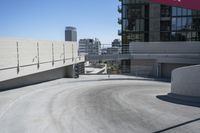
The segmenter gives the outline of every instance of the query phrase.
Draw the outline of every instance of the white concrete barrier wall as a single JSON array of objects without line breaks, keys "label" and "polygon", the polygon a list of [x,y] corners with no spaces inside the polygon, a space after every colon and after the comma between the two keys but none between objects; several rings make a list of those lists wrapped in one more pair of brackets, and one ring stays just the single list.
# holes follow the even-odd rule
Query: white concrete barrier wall
[{"label": "white concrete barrier wall", "polygon": [[134,53],[134,54],[138,53],[151,54],[184,54],[200,54],[200,42],[132,42],[129,47],[130,53]]},{"label": "white concrete barrier wall", "polygon": [[17,66],[17,52],[16,41],[10,40],[0,40],[0,69],[4,68],[15,67]]},{"label": "white concrete barrier wall", "polygon": [[17,39],[0,39],[0,81],[2,81],[14,78],[31,74],[61,67],[69,65],[76,63],[82,62],[85,60],[83,56],[81,57],[78,56],[78,46],[77,42],[48,41],[44,41]]},{"label": "white concrete barrier wall", "polygon": [[176,69],[172,72],[172,78],[171,93],[174,94],[186,96],[189,96],[200,97],[200,65],[196,65],[194,66],[184,67]]}]

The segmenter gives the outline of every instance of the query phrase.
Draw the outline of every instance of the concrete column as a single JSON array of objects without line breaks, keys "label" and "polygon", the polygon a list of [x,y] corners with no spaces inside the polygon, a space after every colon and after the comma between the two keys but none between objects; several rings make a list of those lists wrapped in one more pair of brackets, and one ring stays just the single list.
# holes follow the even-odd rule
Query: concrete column
[{"label": "concrete column", "polygon": [[160,6],[159,4],[151,3],[150,2],[149,13],[149,41],[151,42],[155,42],[160,41]]}]

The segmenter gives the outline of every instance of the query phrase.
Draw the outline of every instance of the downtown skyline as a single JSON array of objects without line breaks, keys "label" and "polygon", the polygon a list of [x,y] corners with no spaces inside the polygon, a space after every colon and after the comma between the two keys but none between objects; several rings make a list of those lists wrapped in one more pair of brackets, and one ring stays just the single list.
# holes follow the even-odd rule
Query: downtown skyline
[{"label": "downtown skyline", "polygon": [[120,15],[117,11],[117,7],[120,3],[116,0],[112,0],[108,1],[104,0],[98,1],[86,0],[88,1],[80,0],[75,1],[71,0],[27,0],[21,0],[17,1],[13,0],[2,0],[0,6],[0,19],[1,17],[0,26],[0,37],[13,38],[25,38],[29,39],[50,40],[64,40],[64,31],[66,26],[76,26],[78,34],[78,39],[85,38],[98,38],[102,43],[107,44],[111,43],[115,38],[120,38],[117,34],[117,30],[120,29],[120,25],[117,24],[117,20]]}]

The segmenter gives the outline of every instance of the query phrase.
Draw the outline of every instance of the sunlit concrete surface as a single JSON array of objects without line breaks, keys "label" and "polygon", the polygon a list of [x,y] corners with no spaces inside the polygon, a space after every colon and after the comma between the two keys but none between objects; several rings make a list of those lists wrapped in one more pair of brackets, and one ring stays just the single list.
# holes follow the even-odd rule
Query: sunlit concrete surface
[{"label": "sunlit concrete surface", "polygon": [[107,75],[103,75],[99,76],[81,76],[80,79],[62,79],[17,89],[8,91],[0,92],[0,133],[140,133],[163,132],[172,133],[176,132],[181,133],[199,133],[200,129],[200,105],[193,103],[187,103],[173,99],[168,98],[167,95],[170,91],[170,83],[155,81],[149,79],[145,79],[127,76],[113,75],[108,79]]},{"label": "sunlit concrete surface", "polygon": [[172,74],[172,89],[171,93],[173,93],[179,95],[186,96],[197,97],[200,103],[200,100],[200,69],[200,65],[196,65],[194,66],[184,67],[174,70]]},{"label": "sunlit concrete surface", "polygon": [[23,39],[14,39],[0,38],[0,82],[29,75],[43,72],[60,68],[74,64],[84,62],[84,56],[78,56],[78,46],[77,42],[52,41],[37,40]]}]

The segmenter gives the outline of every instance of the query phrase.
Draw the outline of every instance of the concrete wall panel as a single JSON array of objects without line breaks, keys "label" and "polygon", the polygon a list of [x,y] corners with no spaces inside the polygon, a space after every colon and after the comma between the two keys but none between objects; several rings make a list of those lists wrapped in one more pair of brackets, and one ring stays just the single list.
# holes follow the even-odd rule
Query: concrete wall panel
[{"label": "concrete wall panel", "polygon": [[67,43],[65,46],[65,51],[66,57],[67,59],[72,58],[72,51],[73,45],[70,41],[70,43]]},{"label": "concrete wall panel", "polygon": [[39,57],[40,62],[48,62],[52,61],[52,42],[50,42],[40,41],[39,44],[39,53],[40,59]]},{"label": "concrete wall panel", "polygon": [[200,97],[200,65],[195,65],[197,66],[192,66],[179,68],[174,70],[172,73],[172,78],[171,93],[173,94],[187,96]]},{"label": "concrete wall panel", "polygon": [[0,91],[8,90],[11,89],[25,86],[34,84],[39,83],[46,81],[54,80],[60,78],[72,78],[73,74],[73,69],[72,65],[68,66],[67,66],[55,69],[42,72],[29,75],[16,78],[0,82]]},{"label": "concrete wall panel", "polygon": [[37,42],[33,41],[25,40],[23,41],[19,41],[18,45],[19,47],[19,60],[20,66],[28,65],[33,64],[37,61]]},{"label": "concrete wall panel", "polygon": [[[28,40],[20,39],[0,39],[0,81],[4,81],[15,78],[19,78],[20,77],[51,70],[71,65],[75,63],[77,63],[84,62],[84,58],[79,58],[78,55],[78,51],[77,42],[71,42],[49,41]],[[77,60],[72,60],[72,57],[77,58]],[[17,44],[18,41],[18,46]],[[19,61],[19,66],[18,64]]]},{"label": "concrete wall panel", "polygon": [[17,65],[17,48],[16,41],[10,40],[6,41],[8,40],[0,40],[0,69],[12,67],[16,67]]},{"label": "concrete wall panel", "polygon": [[130,52],[136,54],[138,53],[143,54],[141,53],[150,54],[183,54],[200,54],[200,42],[161,42],[163,43],[159,42],[132,42],[130,45]]}]

